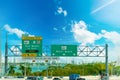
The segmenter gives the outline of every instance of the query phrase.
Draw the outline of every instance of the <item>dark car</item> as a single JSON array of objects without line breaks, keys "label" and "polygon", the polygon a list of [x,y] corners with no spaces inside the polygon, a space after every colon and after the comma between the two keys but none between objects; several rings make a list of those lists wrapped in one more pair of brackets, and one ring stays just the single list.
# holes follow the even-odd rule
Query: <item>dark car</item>
[{"label": "dark car", "polygon": [[53,80],[62,80],[59,78],[53,78]]},{"label": "dark car", "polygon": [[17,78],[24,78],[24,76],[17,76]]},{"label": "dark car", "polygon": [[43,80],[43,77],[42,76],[38,77],[34,76],[29,76],[29,78],[28,76],[26,80]]},{"label": "dark car", "polygon": [[49,79],[53,77],[51,76],[46,77],[49,78]]},{"label": "dark car", "polygon": [[85,80],[85,78],[77,78],[77,80]]},{"label": "dark car", "polygon": [[26,80],[37,80],[37,77],[31,76],[29,76],[29,78],[28,76]]}]

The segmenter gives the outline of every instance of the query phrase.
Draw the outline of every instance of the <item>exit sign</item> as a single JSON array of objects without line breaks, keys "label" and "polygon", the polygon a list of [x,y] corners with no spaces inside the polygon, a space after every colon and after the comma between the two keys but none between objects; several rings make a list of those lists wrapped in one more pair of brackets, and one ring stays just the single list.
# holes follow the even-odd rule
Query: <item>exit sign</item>
[{"label": "exit sign", "polygon": [[42,56],[42,37],[32,37],[26,36],[22,36],[22,57],[38,57]]}]

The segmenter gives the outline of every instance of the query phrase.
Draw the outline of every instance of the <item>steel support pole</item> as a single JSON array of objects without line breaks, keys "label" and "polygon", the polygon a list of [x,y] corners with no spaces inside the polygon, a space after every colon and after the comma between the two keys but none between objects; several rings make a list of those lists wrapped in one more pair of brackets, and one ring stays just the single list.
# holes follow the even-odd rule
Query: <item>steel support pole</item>
[{"label": "steel support pole", "polygon": [[6,38],[5,49],[5,74],[7,73],[7,69],[8,65],[7,67],[8,63],[8,41],[7,40],[8,34],[6,34]]},{"label": "steel support pole", "polygon": [[106,80],[109,80],[109,76],[108,63],[108,44],[105,45],[105,50],[106,56],[105,54],[106,66]]},{"label": "steel support pole", "polygon": [[2,74],[2,31],[0,27],[0,77]]}]

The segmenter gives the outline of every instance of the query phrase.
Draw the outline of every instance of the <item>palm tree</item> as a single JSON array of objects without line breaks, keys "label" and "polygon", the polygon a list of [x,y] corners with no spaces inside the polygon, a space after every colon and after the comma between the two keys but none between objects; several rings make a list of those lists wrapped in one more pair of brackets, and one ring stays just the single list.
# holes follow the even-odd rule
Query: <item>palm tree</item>
[{"label": "palm tree", "polygon": [[27,67],[26,68],[26,75],[29,76],[30,75],[32,70],[30,66],[29,66]]},{"label": "palm tree", "polygon": [[11,75],[14,75],[15,71],[15,67],[16,68],[14,65],[10,65],[8,69],[8,73]]},{"label": "palm tree", "polygon": [[30,75],[32,70],[31,67],[27,66],[29,67],[26,67],[22,65],[20,65],[19,70],[21,70],[23,76],[26,75],[24,76],[28,75],[26,76]]},{"label": "palm tree", "polygon": [[20,65],[19,70],[21,70],[23,77],[25,74],[25,67],[22,65]]}]

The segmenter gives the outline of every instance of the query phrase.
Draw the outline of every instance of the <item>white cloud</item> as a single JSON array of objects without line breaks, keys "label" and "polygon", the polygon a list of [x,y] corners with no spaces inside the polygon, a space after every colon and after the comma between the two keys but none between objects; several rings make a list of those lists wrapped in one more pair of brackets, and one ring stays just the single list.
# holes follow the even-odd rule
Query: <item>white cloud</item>
[{"label": "white cloud", "polygon": [[[110,45],[108,45],[109,47],[109,58],[115,60],[116,60],[119,55],[120,57],[120,33],[119,33],[115,31],[113,31],[109,32],[105,30],[100,31],[102,32],[102,37],[104,37],[104,38],[112,43],[113,43],[114,47]],[[109,43],[108,42],[108,44],[109,44]]]},{"label": "white cloud", "polygon": [[52,29],[55,31],[59,30],[55,27]]},{"label": "white cloud", "polygon": [[[116,60],[119,55],[120,57],[120,33],[119,33],[115,31],[111,31],[101,30],[102,31],[98,34],[95,33],[88,30],[87,31],[87,26],[85,22],[83,21],[78,21],[80,22],[76,22],[72,24],[72,30],[74,38],[77,42],[85,45],[85,44],[89,43],[90,44],[95,44],[93,43],[97,40],[100,40],[102,38],[106,41],[102,43],[102,44],[104,43],[105,45],[107,43],[109,47],[108,48],[109,52],[108,56],[109,54],[109,60],[111,61]],[[101,44],[101,43],[98,43],[100,44]]]},{"label": "white cloud", "polygon": [[80,43],[85,44],[90,43],[91,44],[95,42],[96,40],[100,39],[101,35],[98,35],[94,33],[87,30],[87,26],[85,22],[81,20],[82,21],[77,22],[79,23],[75,22],[72,26],[72,31],[74,35],[75,40]]},{"label": "white cloud", "polygon": [[120,46],[120,33],[116,32],[117,31],[113,31],[109,32],[105,30],[100,31],[102,32],[102,37],[103,37],[110,41],[116,46]]},{"label": "white cloud", "polygon": [[93,14],[99,11],[108,6],[117,0],[112,0],[107,3],[95,9],[90,13]]},{"label": "white cloud", "polygon": [[65,9],[64,11],[62,7],[58,7],[56,14],[64,14],[62,15],[67,16],[67,11]]},{"label": "white cloud", "polygon": [[93,43],[97,40],[102,39],[100,38],[105,38],[107,40],[111,42],[115,45],[118,46],[116,45],[120,46],[120,33],[119,33],[115,31],[111,31],[109,32],[105,30],[101,30],[101,33],[97,34],[88,30],[87,29],[87,24],[83,21],[81,19],[81,21],[73,23],[72,26],[72,31],[74,35],[75,40],[80,43],[86,44],[87,43]]},{"label": "white cloud", "polygon": [[17,28],[11,28],[7,23],[5,26],[4,24],[4,29],[7,31],[11,34],[16,34],[20,39],[22,36],[22,34],[28,34],[29,36],[33,36],[35,35],[31,35],[27,32],[21,30]]},{"label": "white cloud", "polygon": [[57,11],[60,15],[63,11],[62,7],[59,7]]},{"label": "white cloud", "polygon": [[67,11],[65,9],[63,12],[64,16],[67,16]]}]

